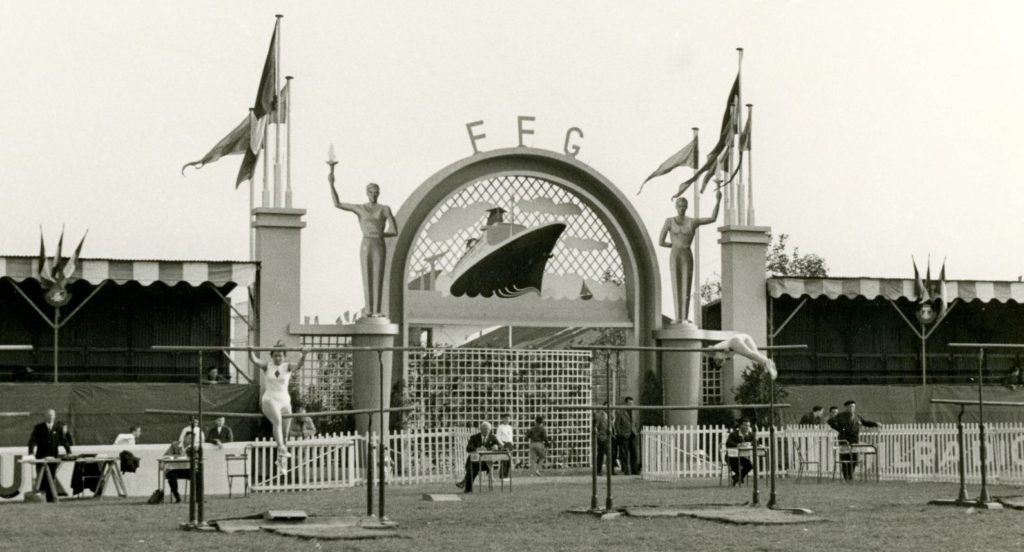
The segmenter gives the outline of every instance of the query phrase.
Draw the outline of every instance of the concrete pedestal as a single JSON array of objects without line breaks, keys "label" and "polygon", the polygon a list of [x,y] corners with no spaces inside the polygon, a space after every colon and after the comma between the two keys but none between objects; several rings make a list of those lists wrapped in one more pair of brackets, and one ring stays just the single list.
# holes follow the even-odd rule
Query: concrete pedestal
[{"label": "concrete pedestal", "polygon": [[[390,408],[390,397],[392,381],[392,351],[358,351],[353,353],[353,367],[352,384],[354,409],[380,408],[383,400],[383,408]],[[398,333],[398,326],[385,317],[367,317],[359,320],[351,326],[352,345],[356,347],[394,347],[395,337]],[[373,431],[380,434],[382,429],[387,427],[389,417],[386,413],[382,421],[379,414],[373,416]],[[356,417],[356,428],[358,432],[365,433],[368,426],[368,416],[360,415]],[[383,378],[381,372],[383,364]]]},{"label": "concrete pedestal", "polygon": [[[730,330],[750,335],[759,347],[767,345],[767,320],[766,263],[767,251],[771,238],[771,228],[764,226],[750,226],[728,225],[719,228],[722,253],[722,297],[721,306],[723,330]],[[751,363],[743,357],[735,356],[722,373],[722,397],[725,402],[734,402],[732,391],[742,382],[742,374]]]},{"label": "concrete pedestal", "polygon": [[[662,363],[661,367],[663,398],[663,405],[686,405],[699,406],[701,402],[702,379],[701,366],[702,352],[661,352]],[[684,348],[699,348],[726,338],[729,334],[725,332],[700,330],[690,322],[671,324],[665,329],[655,331],[654,335],[659,347]],[[664,419],[667,425],[676,426],[697,426],[698,411],[665,411]]]}]

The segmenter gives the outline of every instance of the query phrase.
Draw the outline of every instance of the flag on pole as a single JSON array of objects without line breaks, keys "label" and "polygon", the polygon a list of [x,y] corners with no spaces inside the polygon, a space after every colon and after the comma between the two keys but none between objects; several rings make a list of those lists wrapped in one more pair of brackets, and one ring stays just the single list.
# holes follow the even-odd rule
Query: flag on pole
[{"label": "flag on pole", "polygon": [[677,167],[687,166],[696,169],[698,165],[696,154],[696,140],[691,140],[687,145],[664,161],[651,175],[647,177],[641,185],[638,195],[648,181],[654,178],[668,173]]},{"label": "flag on pole", "polygon": [[744,128],[741,134],[740,142],[742,151],[751,151],[751,125],[752,127],[751,119],[752,119],[749,115]]},{"label": "flag on pole", "polygon": [[940,298],[939,313],[940,317],[946,310],[948,305],[948,297],[946,289],[946,282],[945,263],[946,259],[944,258],[939,277],[940,281],[939,284],[940,288],[939,290]]},{"label": "flag on pole", "polygon": [[728,97],[726,107],[723,117],[719,140],[709,153],[707,162],[695,172],[693,176],[679,185],[679,189],[672,199],[674,199],[684,193],[686,189],[702,175],[715,169],[718,156],[722,154],[727,144],[731,142],[736,132],[737,114],[737,105],[740,95],[740,79],[738,73]]},{"label": "flag on pole", "polygon": [[918,301],[926,301],[930,300],[930,296],[926,287],[920,276],[918,268],[916,265],[916,261],[912,256],[912,260],[914,271],[915,289]]},{"label": "flag on pole", "polygon": [[276,106],[276,88],[277,76],[276,51],[279,29],[280,19],[277,19],[260,80],[253,111],[258,119],[274,111]]},{"label": "flag on pole", "polygon": [[184,174],[185,169],[191,166],[198,168],[202,168],[205,164],[219,160],[223,156],[242,153],[250,147],[250,133],[251,121],[249,116],[246,116],[228,135],[223,138],[201,159],[197,161],[186,163],[182,168],[182,174]]},{"label": "flag on pole", "polygon": [[253,152],[249,149],[246,149],[244,157],[236,178],[236,189],[244,182],[250,181],[253,179],[258,157],[257,153]]},{"label": "flag on pole", "polygon": [[81,239],[78,245],[70,258],[64,266],[62,270],[64,279],[69,279],[72,277],[78,262],[84,242],[84,240],[88,233],[88,229]]},{"label": "flag on pole", "polygon": [[277,105],[271,118],[271,122],[279,124],[287,124],[290,96],[290,82],[281,88],[277,101]]}]

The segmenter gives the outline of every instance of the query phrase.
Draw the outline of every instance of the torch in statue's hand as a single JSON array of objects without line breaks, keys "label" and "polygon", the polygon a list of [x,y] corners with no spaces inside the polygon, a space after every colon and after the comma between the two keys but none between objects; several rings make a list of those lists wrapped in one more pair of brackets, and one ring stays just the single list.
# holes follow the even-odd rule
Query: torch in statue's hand
[{"label": "torch in statue's hand", "polygon": [[332,143],[329,147],[327,164],[329,165],[330,171],[328,176],[328,180],[333,188],[335,182],[335,178],[334,173],[335,167],[338,163],[335,153],[334,146]]}]

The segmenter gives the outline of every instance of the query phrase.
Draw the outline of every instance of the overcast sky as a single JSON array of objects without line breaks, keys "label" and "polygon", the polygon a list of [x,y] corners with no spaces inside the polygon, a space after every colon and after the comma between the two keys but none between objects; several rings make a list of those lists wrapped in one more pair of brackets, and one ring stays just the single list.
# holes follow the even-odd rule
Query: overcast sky
[{"label": "overcast sky", "polygon": [[[294,76],[293,179],[296,206],[308,209],[303,237],[303,311],[327,321],[362,304],[361,285],[350,265],[359,262],[356,218],[333,208],[325,178],[327,144],[336,144],[342,199],[361,202],[366,181],[382,184],[381,201],[398,210],[403,200],[432,173],[473,153],[464,124],[484,119],[483,151],[516,145],[516,116],[537,117],[528,145],[560,151],[566,129],[575,125],[585,132],[579,159],[618,184],[645,220],[652,238],[673,210],[668,198],[688,168],[650,183],[641,197],[634,195],[642,179],[701,128],[704,144],[711,145],[737,65],[735,47],[744,46],[743,101],[755,104],[753,164],[757,221],[791,237],[791,244],[826,257],[832,275],[911,277],[910,255],[943,260],[951,278],[1013,280],[1024,273],[1021,179],[1013,173],[1022,145],[1024,77],[1020,2],[871,1],[867,2],[588,2],[73,2],[7,1],[0,4],[0,37],[5,83],[0,88],[0,254],[36,254],[40,224],[51,243],[64,225],[75,240],[88,228],[85,257],[246,260],[248,190],[234,188],[238,155],[181,175],[181,164],[198,159],[235,126],[253,102],[276,13],[282,13],[283,72]],[[716,230],[703,234],[703,275],[719,270]]]}]

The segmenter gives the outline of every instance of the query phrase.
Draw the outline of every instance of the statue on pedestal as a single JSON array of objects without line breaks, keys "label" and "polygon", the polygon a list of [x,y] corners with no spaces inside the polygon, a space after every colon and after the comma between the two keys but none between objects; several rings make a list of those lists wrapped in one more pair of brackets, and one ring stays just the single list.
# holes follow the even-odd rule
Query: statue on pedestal
[{"label": "statue on pedestal", "polygon": [[328,163],[331,169],[328,179],[331,189],[334,205],[339,209],[355,213],[358,218],[363,237],[360,249],[360,259],[366,311],[368,316],[385,316],[382,312],[383,281],[387,250],[385,238],[397,236],[397,223],[389,206],[378,203],[380,188],[376,183],[369,183],[366,188],[368,202],[362,204],[342,203],[335,187],[334,166],[337,163],[332,156]]},{"label": "statue on pedestal", "polygon": [[693,283],[693,255],[691,247],[698,226],[714,223],[717,218],[719,211],[722,195],[720,190],[716,194],[716,204],[710,217],[687,218],[688,199],[680,197],[675,201],[677,216],[666,219],[660,233],[659,246],[671,248],[669,263],[675,311],[675,322],[680,323],[688,319]]}]

